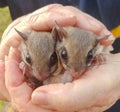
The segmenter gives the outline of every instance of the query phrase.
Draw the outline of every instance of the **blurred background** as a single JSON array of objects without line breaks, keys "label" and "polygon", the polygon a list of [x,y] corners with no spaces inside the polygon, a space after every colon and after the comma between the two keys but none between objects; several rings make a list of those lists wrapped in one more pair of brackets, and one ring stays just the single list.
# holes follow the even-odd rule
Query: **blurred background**
[{"label": "blurred background", "polygon": [[[10,16],[9,9],[10,8],[6,7],[4,8],[0,8],[0,40],[4,31],[11,22],[12,21]],[[1,101],[0,102],[0,112],[5,112],[4,109],[4,105],[6,105],[6,103]],[[11,110],[11,112],[12,112],[12,111]]]}]

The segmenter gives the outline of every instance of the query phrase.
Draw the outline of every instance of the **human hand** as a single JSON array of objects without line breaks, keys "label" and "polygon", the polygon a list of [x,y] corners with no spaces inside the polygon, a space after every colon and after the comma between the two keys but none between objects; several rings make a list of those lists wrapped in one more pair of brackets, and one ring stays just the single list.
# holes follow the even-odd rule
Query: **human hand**
[{"label": "human hand", "polygon": [[5,60],[5,69],[6,67],[5,75],[6,83],[6,87],[10,95],[11,99],[11,104],[15,110],[18,110],[20,112],[55,112],[49,109],[43,109],[35,104],[36,105],[32,104],[31,100],[32,88],[29,87],[26,82],[25,79],[24,75],[23,75],[21,70],[19,69],[20,57],[21,59],[20,54],[20,52],[16,49],[11,49],[9,54],[7,58]]},{"label": "human hand", "polygon": [[[57,84],[45,86],[41,87],[37,89],[32,93],[33,90],[27,85],[24,79],[24,76],[19,68],[20,56],[19,52],[15,50],[10,50],[9,56],[7,60],[6,58],[5,64],[6,70],[5,74],[6,84],[8,90],[11,96],[11,101],[13,106],[20,112],[28,112],[26,111],[33,112],[39,112],[37,111],[44,112],[57,112],[56,109],[59,112],[71,112],[80,110],[80,112],[100,112],[106,109],[116,102],[115,101],[120,97],[119,85],[120,83],[119,76],[119,68],[115,67],[120,65],[119,60],[119,58],[120,54],[112,55],[110,59],[108,55],[107,62],[107,63],[94,68],[84,74],[80,79],[81,80],[77,80],[72,83],[62,84]],[[31,101],[31,93],[33,98]],[[47,108],[48,109],[43,109],[43,108]],[[102,70],[102,74],[100,73]]]},{"label": "human hand", "polygon": [[6,89],[5,85],[4,72],[4,57],[8,54],[10,46],[12,46],[16,48],[18,47],[21,41],[21,39],[19,35],[15,32],[14,28],[17,27],[21,29],[22,30],[26,29],[39,30],[37,31],[50,30],[54,26],[54,22],[56,21],[63,26],[71,25],[74,26],[80,27],[94,32],[95,33],[104,37],[105,35],[109,35],[109,37],[112,37],[111,33],[107,30],[105,26],[95,19],[84,13],[73,7],[58,5],[60,4],[52,4],[37,10],[37,11],[34,12],[25,16],[19,18],[11,23],[5,31],[3,35],[2,40],[0,46],[0,60],[3,60],[3,61],[0,61],[1,70],[0,75],[0,95],[0,99],[3,100],[10,100],[8,92]]},{"label": "human hand", "polygon": [[[3,35],[0,47],[0,59],[4,59],[4,56],[8,54],[10,46],[17,47],[18,47],[21,41],[21,39],[19,35],[17,33],[14,28],[18,28],[21,30],[29,29],[38,31],[42,31],[51,30],[55,24],[55,20],[56,21],[62,26],[70,26],[68,25],[79,27],[83,29],[85,29],[93,32],[101,37],[101,38],[106,36],[107,34],[109,40],[108,44],[112,39],[112,43],[114,39],[112,35],[103,24],[94,18],[88,15],[73,7],[69,6],[63,6],[59,4],[51,4],[53,5],[49,5],[35,11],[34,12],[19,18],[11,23],[5,31]],[[106,42],[105,43],[106,45]]]},{"label": "human hand", "polygon": [[[19,46],[21,39],[17,33],[15,32],[14,28],[16,27],[22,29],[20,30],[30,29],[39,31],[50,30],[54,26],[54,22],[56,21],[63,26],[67,26],[70,25],[82,28],[88,30],[92,31],[98,35],[99,35],[102,37],[103,37],[107,35],[110,37],[111,40],[112,35],[106,28],[105,26],[95,19],[82,12],[77,9],[73,7],[59,5],[57,4],[52,4],[54,5],[49,5],[34,12],[24,17],[19,19],[19,22],[16,22],[11,25],[11,27],[8,27],[8,28],[5,32],[3,36],[1,47],[0,46],[1,51],[5,51],[1,54],[1,56],[3,59],[5,55],[8,54],[8,53],[10,46],[17,47]],[[111,41],[107,42],[110,43]],[[9,90],[9,87],[8,88]]]},{"label": "human hand", "polygon": [[83,112],[101,112],[111,107],[120,97],[120,86],[119,88],[120,82],[120,68],[119,70],[120,62],[120,54],[115,54],[117,55],[109,54],[111,55],[107,55],[106,61],[104,64],[96,66],[87,71],[84,75],[79,78],[81,79],[76,80],[71,83],[61,84],[48,85],[41,87],[38,88],[33,92],[32,97],[32,102],[37,105],[38,105],[47,109],[53,109],[62,112],[78,112],[76,111]]}]

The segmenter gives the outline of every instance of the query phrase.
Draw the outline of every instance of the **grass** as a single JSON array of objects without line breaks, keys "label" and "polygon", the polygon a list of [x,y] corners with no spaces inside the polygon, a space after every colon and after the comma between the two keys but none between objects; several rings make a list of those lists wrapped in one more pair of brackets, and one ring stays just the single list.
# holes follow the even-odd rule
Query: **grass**
[{"label": "grass", "polygon": [[2,35],[7,26],[11,23],[11,19],[8,7],[4,7],[6,8],[0,8],[0,37],[2,37]]},{"label": "grass", "polygon": [[0,101],[0,112],[3,112],[4,110],[4,102]]},{"label": "grass", "polygon": [[[8,7],[4,7],[6,8],[0,8],[0,38],[1,38],[4,31],[11,22],[11,19]],[[0,112],[4,112],[4,107],[5,103],[1,101],[0,102]]]}]

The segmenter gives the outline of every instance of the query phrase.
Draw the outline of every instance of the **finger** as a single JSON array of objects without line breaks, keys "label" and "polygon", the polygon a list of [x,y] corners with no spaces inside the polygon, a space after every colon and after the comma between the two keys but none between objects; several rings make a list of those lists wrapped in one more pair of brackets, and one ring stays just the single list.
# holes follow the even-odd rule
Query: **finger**
[{"label": "finger", "polygon": [[[19,51],[18,53],[17,49],[15,49],[11,48],[9,54],[9,55],[5,61],[5,65],[6,69],[5,74],[6,81],[6,85],[11,87],[18,86],[22,83],[24,78],[23,79],[23,75],[19,75],[19,77],[18,77],[14,74],[21,74],[22,72],[19,68],[20,56]],[[10,80],[11,79],[13,80]]]},{"label": "finger", "polygon": [[83,13],[84,16],[80,18],[84,19],[83,20],[87,21],[86,24],[85,26],[85,24],[80,22],[78,26],[79,26],[84,29],[91,31],[98,35],[98,39],[107,38],[103,40],[101,42],[102,45],[106,45],[107,46],[112,45],[113,41],[114,43],[115,38],[110,31],[106,28],[104,24],[103,24],[99,21],[91,16],[87,14]]},{"label": "finger", "polygon": [[[15,21],[11,23],[5,31],[2,37],[2,38],[6,38],[6,37],[9,33],[11,30],[12,29],[18,24],[22,22],[26,16],[27,15],[20,17],[15,20],[13,20]],[[32,13],[32,15],[39,14],[47,11],[51,9],[55,9],[55,8],[63,5],[60,4],[52,4],[48,5],[37,10]],[[29,15],[28,13],[27,17]]]},{"label": "finger", "polygon": [[76,26],[77,26],[81,28],[94,32],[95,34],[99,35],[100,38],[104,38],[105,36],[110,37],[108,39],[110,40],[114,40],[114,38],[111,32],[107,30],[107,29],[104,24],[103,24],[99,21],[93,17],[83,12],[76,8],[69,6],[64,7],[68,10],[72,11],[72,13],[73,11],[76,16],[77,14],[76,19],[77,19],[76,22]]},{"label": "finger", "polygon": [[[61,25],[65,24],[69,23],[69,24],[73,24],[74,23],[73,19],[71,18],[74,18],[70,16],[72,15],[70,14],[65,13],[64,11],[66,11],[65,9],[62,13],[59,13],[59,10],[63,8],[63,7],[65,7],[60,4],[50,4],[52,5],[48,5],[39,9],[28,15],[22,23],[17,26],[17,28],[21,28],[19,29],[24,30],[28,28],[34,30],[40,31],[51,30],[51,29],[54,25],[55,24],[55,20],[61,21],[63,22],[59,22],[63,24]],[[62,17],[65,16],[64,18]],[[70,12],[69,10],[68,12]],[[67,16],[65,15],[67,14]],[[70,19],[72,19],[71,21]],[[70,23],[68,22],[70,21]],[[69,19],[68,18],[69,16]]]},{"label": "finger", "polygon": [[23,17],[20,17],[13,21],[7,28],[4,32],[2,38],[2,39],[5,38],[6,38],[6,37],[9,33],[11,30],[11,29],[15,28],[13,27],[15,26],[21,22],[25,17],[26,16],[21,16]]},{"label": "finger", "polygon": [[31,14],[32,15],[34,15],[39,14],[50,10],[51,9],[55,9],[57,7],[63,6],[60,4],[51,4],[49,5],[48,5],[37,10],[32,13],[26,15],[18,18],[11,23],[5,31],[2,37],[2,38],[6,38],[6,37],[10,32],[12,28],[13,30],[15,26],[20,23],[25,19],[23,18],[27,18],[25,17]]},{"label": "finger", "polygon": [[14,31],[14,27],[18,25],[20,22],[21,24],[21,22],[25,17],[26,16],[21,16],[23,17],[20,17],[12,22],[7,28],[4,32],[2,38],[0,46],[0,59],[3,60],[4,60],[5,55],[8,55],[9,50],[11,46],[16,47],[18,47],[21,41],[21,37]]},{"label": "finger", "polygon": [[54,10],[59,7],[63,7],[63,5],[61,4],[50,4],[48,5],[47,5],[33,12],[32,15],[43,13],[51,10]]},{"label": "finger", "polygon": [[0,100],[9,101],[10,101],[10,97],[5,85],[5,66],[3,61],[1,59],[0,62],[0,86],[1,84],[0,88],[0,92],[1,90],[0,95]]},{"label": "finger", "polygon": [[16,30],[13,29],[11,30],[9,35],[7,35],[7,37],[2,39],[0,46],[0,59],[3,60],[4,60],[5,55],[8,55],[10,47],[12,46],[16,48],[18,48],[19,44],[20,45],[22,38],[17,34],[18,33],[14,31]]},{"label": "finger", "polygon": [[57,12],[56,10],[56,12],[48,11],[48,12],[40,14],[41,15],[34,15],[30,17],[28,21],[29,21],[30,24],[28,25],[30,25],[31,29],[41,31],[51,30],[54,26],[55,25],[55,21],[56,21],[63,26],[72,25],[73,27],[74,23],[75,25],[76,19],[75,17],[72,13],[68,15],[66,12],[66,14]]},{"label": "finger", "polygon": [[[76,84],[71,84],[69,83],[65,85],[60,84],[58,85],[52,85],[39,88],[35,91],[34,92],[32,95],[32,99],[33,103],[38,104],[36,105],[41,105],[42,107],[50,109],[54,109],[58,111],[64,112],[68,112],[68,111],[70,112],[77,111],[83,108],[84,107],[89,108],[86,106],[90,106],[92,105],[88,103],[90,102],[88,101],[92,101],[92,100],[88,98],[87,100],[88,102],[84,101],[83,97],[84,99],[87,96],[89,90],[83,88],[86,86],[83,87],[79,87],[80,90],[78,90],[77,86],[76,88]],[[83,90],[87,92],[87,93],[82,93]],[[81,84],[83,85],[82,82]],[[87,86],[89,85],[85,85]],[[77,87],[77,91],[76,89]]]},{"label": "finger", "polygon": [[[87,18],[88,18],[89,25],[88,30],[92,31],[93,32],[98,35],[98,39],[102,39],[103,37],[103,40],[101,42],[102,45],[106,45],[107,46],[112,45],[115,39],[115,38],[110,31],[106,28],[104,24],[101,23],[101,22],[89,15],[84,13],[84,14],[86,17]],[[93,28],[90,27],[91,25],[92,27]]]},{"label": "finger", "polygon": [[[7,60],[5,60],[5,64],[6,70],[5,72],[6,86],[10,95],[12,104],[13,104],[14,107],[15,105],[15,108],[19,109],[19,106],[20,105],[20,106],[22,105],[23,107],[23,104],[28,102],[29,96],[30,95],[25,95],[27,94],[25,93],[30,94],[28,93],[32,91],[28,89],[30,88],[26,86],[24,82],[24,77],[21,70],[19,68],[19,59],[20,57],[18,51],[17,51],[14,49],[10,49],[10,52]],[[17,107],[14,103],[16,102],[18,104],[19,104],[18,106]],[[24,100],[24,103],[23,102]]]},{"label": "finger", "polygon": [[9,58],[8,56],[8,61],[5,61],[5,65],[6,69],[5,73],[6,85],[7,88],[12,98],[17,97],[19,96],[18,100],[20,100],[22,96],[22,99],[27,97],[25,96],[28,96],[28,92],[29,93],[32,91],[31,88],[30,89],[24,81],[24,74],[23,76],[22,72],[19,67],[20,57],[20,55],[18,51],[14,49],[10,49]]},{"label": "finger", "polygon": [[[10,33],[11,29],[12,29],[18,24],[22,22],[26,16],[26,15],[21,17],[20,17],[15,20],[13,20],[15,21],[11,23],[5,31],[2,37],[2,38],[6,38],[6,36]],[[58,4],[51,4],[49,5],[48,5],[33,12],[32,15],[39,14],[47,11],[51,9],[52,8],[54,8],[62,5]],[[27,15],[27,16],[28,16],[29,15]]]}]

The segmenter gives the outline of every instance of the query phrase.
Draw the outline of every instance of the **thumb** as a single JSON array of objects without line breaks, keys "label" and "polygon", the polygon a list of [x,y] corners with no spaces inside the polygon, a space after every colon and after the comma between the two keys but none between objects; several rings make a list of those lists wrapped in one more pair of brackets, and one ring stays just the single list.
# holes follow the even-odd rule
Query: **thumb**
[{"label": "thumb", "polygon": [[9,101],[10,99],[10,97],[5,85],[5,66],[4,61],[0,60],[0,100]]},{"label": "thumb", "polygon": [[[72,102],[70,101],[71,99],[70,100],[71,96],[71,92],[70,92],[73,86],[73,84],[71,87],[71,84],[65,84],[67,85],[59,84],[50,84],[52,85],[47,85],[39,88],[34,91],[32,95],[32,102],[40,106],[42,106],[46,108],[58,110],[62,111],[64,110],[68,111],[66,109],[71,105],[65,102],[70,102],[71,102],[72,107],[73,106]],[[69,91],[69,95],[68,93]]]},{"label": "thumb", "polygon": [[[94,89],[96,88],[92,81],[91,80],[91,84],[89,84],[90,82],[85,79],[81,80],[77,80],[72,83],[60,84],[54,84],[48,85],[38,88],[33,92],[32,97],[32,101],[33,103],[48,109],[51,109],[56,110],[62,112],[71,112],[78,111],[84,108],[85,107],[89,107],[94,104],[93,99],[97,93],[95,92],[89,92],[91,91],[95,91],[92,89],[95,88]],[[92,86],[93,87],[93,88],[92,88],[88,86]],[[91,89],[88,89],[89,88]]]}]

